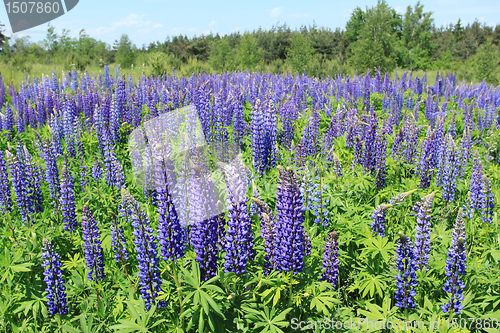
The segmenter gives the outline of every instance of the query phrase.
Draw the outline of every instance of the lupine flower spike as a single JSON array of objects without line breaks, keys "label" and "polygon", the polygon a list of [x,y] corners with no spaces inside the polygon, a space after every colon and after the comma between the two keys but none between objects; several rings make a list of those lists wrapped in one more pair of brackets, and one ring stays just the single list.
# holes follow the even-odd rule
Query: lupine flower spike
[{"label": "lupine flower spike", "polygon": [[396,278],[396,285],[397,289],[395,294],[396,306],[406,309],[415,307],[414,297],[416,296],[416,292],[415,288],[419,285],[416,279],[415,255],[411,240],[400,231],[399,236],[398,247],[396,251],[397,256],[396,263],[399,273]]},{"label": "lupine flower spike", "polygon": [[448,259],[446,260],[445,273],[447,280],[444,285],[443,290],[450,294],[451,300],[447,303],[442,305],[441,308],[445,313],[450,312],[455,312],[456,314],[460,314],[463,308],[462,301],[464,300],[463,291],[466,286],[462,281],[460,277],[466,274],[466,241],[465,226],[463,218],[462,209],[460,209],[458,213],[454,228],[452,235],[452,243],[448,253]]},{"label": "lupine flower spike", "polygon": [[321,277],[322,280],[330,282],[333,286],[333,288],[336,288],[338,280],[339,268],[339,255],[338,240],[338,236],[337,231],[333,231],[328,237],[324,250],[322,267],[325,271],[323,273]]},{"label": "lupine flower spike", "polygon": [[69,313],[67,305],[65,287],[64,285],[65,281],[61,267],[62,266],[59,255],[55,251],[53,246],[49,240],[43,239],[42,256],[43,261],[42,266],[44,269],[44,280],[48,287],[46,288],[49,312],[52,315],[58,314],[61,315]]},{"label": "lupine flower spike", "polygon": [[139,282],[141,295],[145,302],[146,309],[149,310],[153,304],[157,303],[159,309],[167,304],[163,301],[155,301],[161,291],[161,287],[162,281],[160,277],[159,266],[159,261],[157,253],[157,246],[153,234],[153,230],[150,226],[149,218],[136,200],[132,197],[128,191],[122,188],[122,196],[123,204],[130,213],[130,218],[132,222],[134,241],[136,248],[139,273]]},{"label": "lupine flower spike", "polygon": [[417,263],[418,268],[421,269],[425,268],[427,270],[428,261],[430,253],[430,242],[431,212],[433,201],[435,196],[435,192],[434,192],[422,198],[422,200],[415,205],[413,209],[415,213],[417,225],[416,226],[415,243],[415,247]]},{"label": "lupine flower spike", "polygon": [[88,207],[84,204],[82,215],[82,223],[85,258],[88,271],[88,279],[91,281],[101,281],[104,277],[104,271],[103,250],[101,244],[99,230],[97,226],[97,223]]}]

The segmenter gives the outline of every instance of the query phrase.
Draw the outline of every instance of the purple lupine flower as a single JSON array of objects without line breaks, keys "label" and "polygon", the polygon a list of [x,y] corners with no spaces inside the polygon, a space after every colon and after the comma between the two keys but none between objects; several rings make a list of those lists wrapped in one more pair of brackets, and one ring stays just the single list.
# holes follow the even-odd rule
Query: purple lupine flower
[{"label": "purple lupine flower", "polygon": [[114,159],[112,164],[113,172],[113,183],[112,183],[117,189],[121,189],[125,184],[125,177],[121,163],[116,159]]},{"label": "purple lupine flower", "polygon": [[110,186],[116,185],[116,175],[115,170],[116,170],[114,162],[116,159],[114,151],[115,148],[112,141],[110,137],[109,130],[105,127],[103,134],[103,143],[102,160],[104,165],[104,169],[106,177],[106,183]]},{"label": "purple lupine flower", "polygon": [[97,181],[102,177],[102,170],[99,162],[97,158],[95,158],[94,163],[92,169],[92,178]]},{"label": "purple lupine flower", "polygon": [[185,240],[184,238],[185,232],[180,224],[176,209],[172,197],[173,193],[169,185],[174,183],[170,179],[170,184],[168,178],[173,176],[173,170],[167,170],[168,166],[166,165],[164,159],[155,167],[161,167],[157,171],[160,178],[156,185],[157,201],[157,211],[159,215],[158,226],[158,238],[161,249],[161,255],[165,261],[169,260],[176,261],[184,255],[185,247]]},{"label": "purple lupine flower", "polygon": [[387,204],[382,204],[377,206],[373,213],[371,217],[374,220],[371,225],[372,232],[377,233],[380,237],[385,237],[385,228],[386,218],[385,220],[387,208],[388,209],[393,205]]},{"label": "purple lupine flower", "polygon": [[440,167],[442,176],[440,183],[443,188],[443,199],[449,203],[453,201],[455,197],[457,178],[459,177],[460,169],[461,165],[460,164],[457,148],[453,139],[450,135],[448,135],[442,162]]},{"label": "purple lupine flower", "polygon": [[224,248],[226,253],[224,266],[226,272],[233,272],[236,274],[241,274],[245,272],[248,261],[253,259],[253,234],[250,217],[247,211],[247,204],[246,200],[240,202],[232,191],[228,188],[228,216],[229,220],[227,224],[227,228],[225,234]]},{"label": "purple lupine flower", "polygon": [[277,243],[275,226],[276,228],[276,218],[273,213],[269,206],[264,202],[258,198],[252,196],[252,201],[257,205],[260,212],[261,218],[261,236],[264,241],[264,249],[265,253],[264,260],[264,273],[267,274],[272,270],[275,270],[277,266],[276,258],[277,250],[278,243]]},{"label": "purple lupine flower", "polygon": [[277,141],[276,134],[276,116],[272,100],[265,102],[257,100],[255,106],[252,111],[251,126],[251,143],[255,169],[262,175],[264,171],[276,165],[277,154],[276,145]]},{"label": "purple lupine flower", "polygon": [[408,309],[409,308],[415,307],[414,297],[416,296],[416,288],[418,284],[416,277],[416,260],[413,246],[411,240],[401,232],[399,234],[400,238],[398,243],[398,247],[396,251],[397,258],[396,259],[396,265],[399,272],[396,278],[396,286],[397,288],[395,293],[396,305],[400,308]]},{"label": "purple lupine flower", "polygon": [[465,226],[462,213],[462,209],[460,209],[456,219],[452,236],[452,243],[448,253],[448,259],[446,260],[445,273],[447,280],[444,285],[443,290],[448,293],[450,293],[451,298],[449,302],[440,306],[444,313],[451,312],[458,314],[460,314],[463,308],[462,301],[464,300],[463,291],[466,286],[461,279],[460,275],[466,275],[466,261],[467,257],[466,250],[466,241]]},{"label": "purple lupine flower", "polygon": [[385,220],[387,209],[393,207],[398,206],[400,203],[414,192],[417,190],[412,190],[406,192],[400,193],[390,199],[388,204],[382,204],[378,205],[371,216],[374,221],[373,221],[371,225],[372,231],[382,237],[385,237],[385,233],[386,225],[385,227],[386,219]]},{"label": "purple lupine flower", "polygon": [[328,186],[324,185],[322,187],[322,183],[319,177],[316,177],[316,183],[312,180],[309,173],[309,170],[306,166],[306,174],[304,177],[300,187],[301,194],[303,198],[304,212],[308,212],[314,216],[314,224],[320,224],[324,227],[327,227],[329,224],[329,211],[327,207],[329,203],[329,200],[325,194],[324,196],[324,192],[328,190]]},{"label": "purple lupine flower", "polygon": [[[305,165],[307,154],[304,143],[304,138],[302,138],[297,146],[294,157],[294,162],[298,169],[302,169]],[[292,142],[291,147],[291,151],[294,151],[295,149],[293,141]]]},{"label": "purple lupine flower", "polygon": [[244,120],[244,115],[243,104],[240,100],[240,96],[236,96],[232,101],[234,110],[233,117],[233,130],[234,128],[233,134],[234,142],[239,146],[241,146],[243,138],[246,133],[246,124]]},{"label": "purple lupine flower", "polygon": [[359,137],[356,137],[355,143],[354,146],[354,153],[353,166],[354,168],[354,164],[364,165],[364,158],[363,147],[363,143]]},{"label": "purple lupine flower", "polygon": [[246,272],[247,262],[253,259],[253,233],[250,216],[249,217],[246,195],[245,197],[248,181],[237,172],[243,166],[238,164],[232,165],[220,163],[226,179],[226,185],[228,197],[227,201],[228,217],[228,221],[224,236],[225,262],[224,264],[225,272],[233,272],[238,275]]},{"label": "purple lupine flower", "polygon": [[302,197],[300,193],[299,185],[294,171],[290,168],[285,169],[278,165],[280,175],[278,181],[277,198],[276,207],[277,211],[276,234],[277,251],[276,256],[277,266],[277,270],[284,271],[300,272],[303,270],[304,248],[304,240],[303,225],[304,219],[302,207]]},{"label": "purple lupine flower", "polygon": [[481,211],[481,221],[486,222],[493,223],[494,207],[494,198],[492,190],[491,182],[485,174],[483,177],[483,182],[480,194],[479,201],[479,207]]},{"label": "purple lupine flower", "polygon": [[75,133],[74,126],[74,121],[77,121],[73,117],[72,103],[70,101],[66,101],[65,103],[63,117],[63,131],[64,137],[66,144],[66,148],[69,156],[74,157],[76,156]]},{"label": "purple lupine flower", "polygon": [[396,157],[400,155],[403,147],[403,144],[405,140],[405,133],[403,130],[404,127],[403,126],[395,136],[391,155],[392,157]]},{"label": "purple lupine flower", "polygon": [[418,269],[427,269],[430,252],[430,232],[431,222],[430,224],[431,216],[432,206],[435,195],[434,191],[433,193],[429,194],[422,198],[420,202],[417,202],[413,209],[415,213],[416,217],[415,252]]},{"label": "purple lupine flower", "polygon": [[88,167],[89,166],[85,165],[85,162],[83,158],[81,159],[80,168],[80,185],[82,194],[84,191],[85,193],[85,189],[88,184],[89,181],[87,176],[88,172]]},{"label": "purple lupine flower", "polygon": [[10,105],[8,103],[5,108],[6,117],[5,118],[2,125],[2,129],[7,131],[7,139],[9,140],[12,138],[14,130],[13,131],[14,120],[14,116],[13,111]]},{"label": "purple lupine flower", "polygon": [[123,204],[125,208],[129,213],[129,216],[132,222],[135,248],[137,253],[137,257],[139,272],[139,282],[141,295],[145,302],[146,309],[149,310],[153,304],[157,304],[158,309],[166,305],[165,301],[157,301],[156,299],[161,291],[161,287],[162,281],[160,277],[159,264],[159,259],[157,255],[157,247],[153,233],[153,229],[150,226],[150,222],[148,217],[140,205],[130,194],[125,188],[121,189]]},{"label": "purple lupine flower", "polygon": [[49,126],[52,131],[52,140],[53,152],[56,157],[62,155],[63,155],[63,151],[61,143],[62,133],[61,123],[59,118],[55,115],[51,115],[53,116],[49,118]]},{"label": "purple lupine flower", "polygon": [[476,150],[474,154],[473,167],[469,195],[469,203],[468,216],[472,219],[475,212],[480,209],[480,199],[483,187],[483,171],[480,157],[479,156],[479,152]]},{"label": "purple lupine flower", "polygon": [[62,213],[63,221],[65,224],[64,229],[68,231],[73,231],[77,228],[77,223],[75,209],[75,205],[74,190],[73,179],[66,165],[63,169],[61,176],[61,190],[60,205]]},{"label": "purple lupine flower", "polygon": [[104,67],[104,88],[107,90],[111,89],[112,83],[113,85],[109,72],[109,68],[107,64],[105,64]]},{"label": "purple lupine flower", "polygon": [[103,250],[101,244],[100,236],[96,221],[93,216],[88,206],[84,205],[82,213],[82,228],[84,245],[83,244],[87,269],[89,269],[88,276],[89,281],[101,281],[104,277],[104,271]]},{"label": "purple lupine flower", "polygon": [[[381,149],[380,143],[382,142],[381,137],[385,134],[379,135],[382,133],[377,133],[378,124],[376,118],[369,118],[370,123],[362,133],[363,134],[364,152],[363,150],[362,164],[364,172],[369,172],[373,174],[375,173],[377,169],[376,166],[378,154]],[[362,125],[358,129],[363,130]]]},{"label": "purple lupine flower", "polygon": [[452,138],[456,138],[456,113],[453,113],[452,116],[452,118],[449,124],[448,130],[448,134],[451,135]]},{"label": "purple lupine flower", "polygon": [[64,273],[61,268],[62,264],[61,263],[59,254],[55,252],[54,248],[49,240],[43,239],[42,256],[43,261],[42,266],[44,269],[43,276],[44,274],[44,280],[47,285],[46,289],[47,295],[46,297],[48,301],[49,313],[52,315],[57,314],[61,315],[69,313],[66,301],[66,297],[65,286],[64,287],[65,280],[63,276]]},{"label": "purple lupine flower", "polygon": [[418,163],[417,161],[416,170],[420,176],[420,188],[424,189],[428,188],[430,185],[432,177],[434,172],[433,167],[433,163],[435,152],[436,145],[435,142],[435,134],[429,126],[426,137],[420,146],[420,157]]},{"label": "purple lupine flower", "polygon": [[412,190],[406,192],[400,193],[393,197],[389,200],[389,204],[393,206],[397,206],[401,203],[409,196],[417,190]]},{"label": "purple lupine flower", "polygon": [[461,175],[460,173],[461,178],[463,177],[465,173],[465,169],[468,163],[472,157],[472,151],[473,147],[472,142],[470,131],[466,126],[464,130],[462,138],[459,145],[461,165]]},{"label": "purple lupine flower", "polygon": [[308,123],[304,129],[303,135],[305,148],[307,157],[314,157],[318,151],[319,143],[319,127],[320,125],[319,114],[317,110],[313,110],[313,114],[309,119]]},{"label": "purple lupine flower", "polygon": [[50,196],[52,200],[58,200],[60,193],[59,172],[57,166],[57,162],[56,158],[53,153],[52,147],[47,139],[43,146],[43,157],[45,161],[46,167],[45,172],[45,176],[46,180],[49,185]]},{"label": "purple lupine flower", "polygon": [[31,199],[32,193],[32,189],[29,185],[29,182],[26,173],[19,156],[14,156],[8,151],[6,151],[11,177],[13,190],[14,189],[17,206],[21,215],[23,223],[31,222],[34,223],[31,216],[32,210],[32,203]]},{"label": "purple lupine flower", "polygon": [[[113,217],[111,222],[112,222],[110,229],[111,240],[111,244],[114,255],[115,260],[118,264],[121,260],[123,265],[129,258],[129,254],[126,245],[126,241],[123,229],[121,225],[120,226],[117,217]],[[121,215],[122,214],[127,216],[128,211],[126,209],[121,203],[120,206]]]},{"label": "purple lupine flower", "polygon": [[[333,153],[333,162],[332,169],[331,169],[334,174],[336,174],[337,177],[341,177],[343,175],[342,170],[342,166],[337,155],[338,154]],[[327,160],[328,162],[328,158],[327,156]]]},{"label": "purple lupine flower", "polygon": [[325,245],[323,257],[322,267],[325,271],[322,273],[321,280],[330,282],[333,286],[333,288],[336,288],[338,282],[339,268],[339,262],[338,256],[339,258],[338,237],[337,231],[333,231],[328,237]]},{"label": "purple lupine flower", "polygon": [[0,211],[3,215],[6,213],[11,211],[12,209],[11,191],[9,183],[9,176],[6,163],[4,151],[0,151]]},{"label": "purple lupine flower", "polygon": [[208,280],[217,274],[217,250],[218,236],[217,232],[218,228],[218,219],[216,217],[205,220],[199,221],[192,225],[190,236],[190,241],[194,248],[196,255],[196,260],[200,266],[201,280]]},{"label": "purple lupine flower", "polygon": [[283,145],[290,148],[294,135],[294,126],[293,122],[295,121],[296,117],[296,110],[291,101],[287,100],[284,105],[282,105],[280,109],[281,119],[283,124],[283,128],[282,141]]},{"label": "purple lupine flower", "polygon": [[28,185],[31,189],[31,199],[32,203],[31,205],[33,213],[38,212],[43,212],[43,200],[42,193],[41,189],[42,179],[40,172],[40,168],[36,165],[33,159],[25,147],[24,147],[26,159],[26,174],[28,182]]}]

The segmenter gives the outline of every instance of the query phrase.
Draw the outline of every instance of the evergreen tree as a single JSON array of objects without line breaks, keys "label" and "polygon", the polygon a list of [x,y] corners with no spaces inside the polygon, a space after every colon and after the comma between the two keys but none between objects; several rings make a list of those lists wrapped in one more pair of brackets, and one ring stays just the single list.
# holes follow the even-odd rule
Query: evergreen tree
[{"label": "evergreen tree", "polygon": [[311,60],[314,53],[311,41],[302,34],[297,32],[293,32],[291,40],[291,45],[287,52],[287,61],[291,67],[293,72],[297,72],[302,73],[308,64]]}]

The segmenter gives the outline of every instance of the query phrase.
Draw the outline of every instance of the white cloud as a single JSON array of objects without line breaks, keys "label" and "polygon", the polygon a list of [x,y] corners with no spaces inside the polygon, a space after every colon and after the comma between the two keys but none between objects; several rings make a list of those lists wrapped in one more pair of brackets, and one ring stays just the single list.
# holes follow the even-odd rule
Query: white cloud
[{"label": "white cloud", "polygon": [[209,24],[210,27],[215,26],[217,23],[217,21],[211,21]]},{"label": "white cloud", "polygon": [[109,26],[102,26],[95,29],[95,32],[100,35],[115,31],[121,28],[138,28],[138,32],[143,33],[147,33],[160,28],[163,26],[161,23],[157,23],[144,19],[146,15],[138,15],[133,13],[113,23]]},{"label": "white cloud", "polygon": [[269,13],[270,16],[272,17],[276,17],[281,15],[283,10],[283,7],[277,7],[272,9],[271,9]]},{"label": "white cloud", "polygon": [[396,12],[402,14],[406,13],[406,8],[398,6],[396,7],[395,8]]}]

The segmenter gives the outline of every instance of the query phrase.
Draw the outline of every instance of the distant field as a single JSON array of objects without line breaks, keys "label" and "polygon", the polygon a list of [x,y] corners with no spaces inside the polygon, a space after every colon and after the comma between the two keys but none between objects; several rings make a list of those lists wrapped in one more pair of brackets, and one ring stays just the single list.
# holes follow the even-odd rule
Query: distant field
[{"label": "distant field", "polygon": [[[30,64],[28,66],[29,72],[29,76],[40,78],[44,75],[51,75],[53,69],[59,77],[64,69],[64,65],[58,65]],[[12,65],[0,64],[0,72],[3,78],[4,83],[8,83],[12,80],[17,83],[25,79],[26,73],[15,69]],[[120,68],[120,74],[124,74],[128,77],[130,73],[135,81],[143,72],[147,72],[146,67],[138,66],[131,69],[124,69]],[[427,70],[428,84],[434,85],[437,70]],[[87,71],[92,74],[96,74],[103,73],[103,68],[96,66],[88,66]],[[114,77],[115,64],[109,64],[110,76]],[[423,76],[425,72],[421,71],[414,72],[414,74],[418,74],[419,78]],[[397,71],[400,79],[405,69],[399,69]],[[391,80],[394,80],[396,71],[395,71],[390,74]],[[448,71],[438,71],[441,73],[445,73]]]}]

